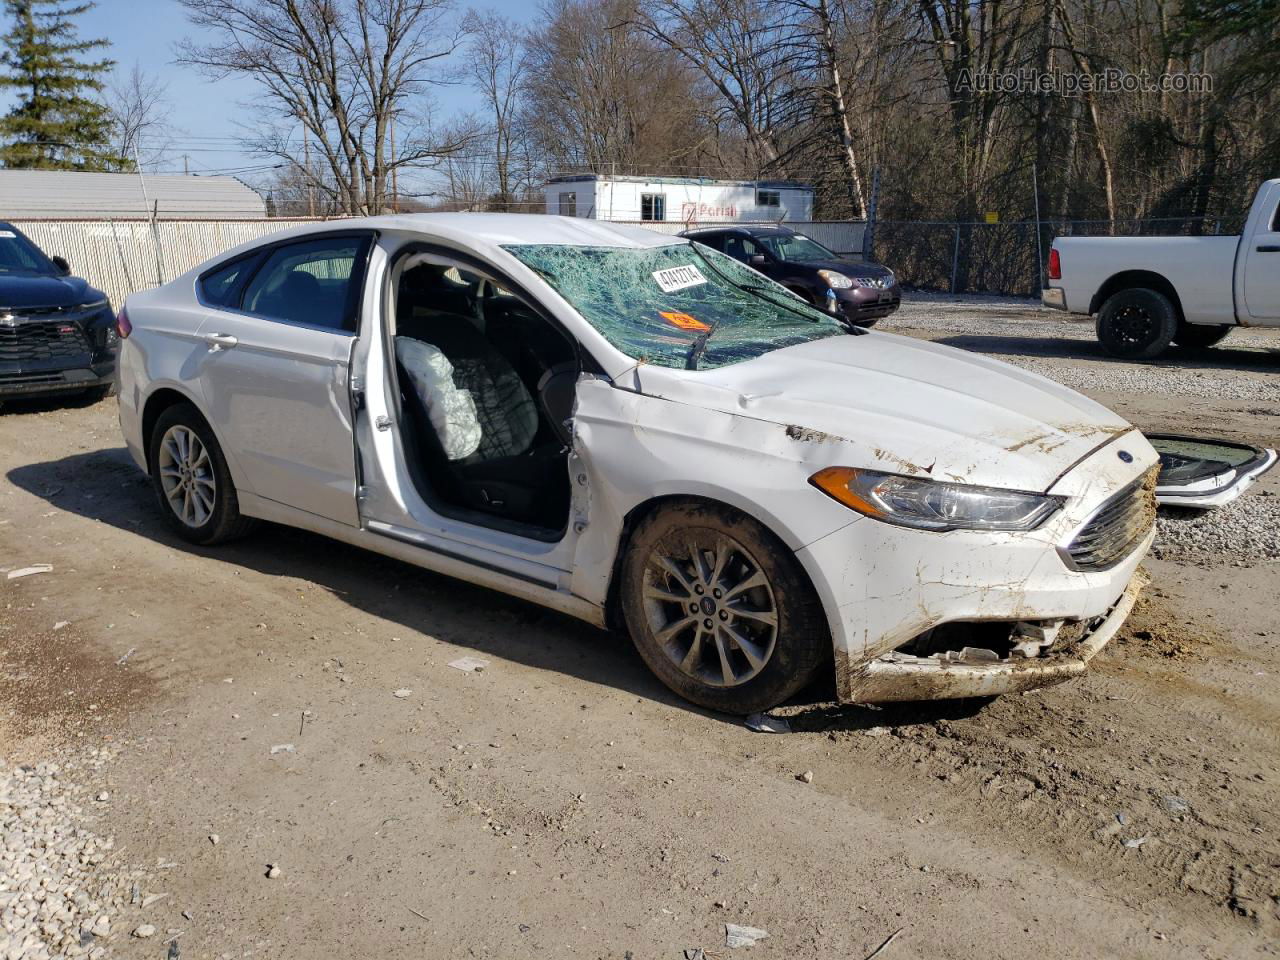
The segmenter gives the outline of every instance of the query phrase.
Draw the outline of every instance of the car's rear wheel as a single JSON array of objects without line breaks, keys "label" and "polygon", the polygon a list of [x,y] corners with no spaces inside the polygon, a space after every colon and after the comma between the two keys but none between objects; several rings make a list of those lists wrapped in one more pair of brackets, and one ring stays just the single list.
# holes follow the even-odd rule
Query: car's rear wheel
[{"label": "car's rear wheel", "polygon": [[622,565],[621,604],[626,624],[639,653],[658,678],[677,694],[699,705],[724,712],[742,714],[764,710],[781,703],[808,683],[829,657],[830,641],[820,602],[793,553],[778,538],[755,520],[720,504],[682,500],[665,505],[642,520],[632,536]]},{"label": "car's rear wheel", "polygon": [[1169,298],[1156,290],[1145,288],[1131,288],[1117,292],[1107,299],[1099,312],[1096,327],[1098,339],[1111,354],[1120,358],[1140,360],[1154,358],[1164,351],[1172,341],[1178,327],[1177,312]]},{"label": "car's rear wheel", "polygon": [[1220,342],[1234,329],[1229,325],[1211,325],[1189,324],[1184,322],[1179,324],[1176,332],[1173,337],[1173,342],[1181,346],[1192,348],[1207,348]]},{"label": "car's rear wheel", "polygon": [[185,403],[169,407],[159,416],[151,435],[149,457],[153,487],[167,523],[177,535],[192,543],[213,544],[242,536],[252,529],[255,521],[240,514],[236,492],[224,456],[212,431],[194,406]]}]

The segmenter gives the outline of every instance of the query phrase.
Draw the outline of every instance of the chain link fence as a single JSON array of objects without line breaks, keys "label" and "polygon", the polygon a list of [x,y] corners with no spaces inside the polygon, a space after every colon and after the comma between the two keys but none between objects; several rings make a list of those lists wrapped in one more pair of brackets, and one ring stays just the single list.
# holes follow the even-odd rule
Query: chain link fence
[{"label": "chain link fence", "polygon": [[961,222],[881,221],[874,225],[872,258],[892,268],[903,283],[916,288],[957,293],[986,293],[1017,296],[1038,296],[1043,283],[1043,274],[1053,240],[1060,236],[1218,235],[1237,229],[1239,225],[1193,218],[1152,218],[1128,220],[1041,220],[1038,241],[1035,221],[998,222]]}]

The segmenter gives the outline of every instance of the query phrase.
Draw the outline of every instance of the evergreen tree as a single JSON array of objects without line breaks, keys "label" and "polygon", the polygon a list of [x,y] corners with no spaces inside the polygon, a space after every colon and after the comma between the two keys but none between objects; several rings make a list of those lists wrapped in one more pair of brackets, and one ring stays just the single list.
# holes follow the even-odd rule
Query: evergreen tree
[{"label": "evergreen tree", "polygon": [[109,110],[93,97],[103,89],[102,77],[114,66],[113,60],[86,60],[86,55],[109,45],[107,39],[80,40],[73,19],[96,5],[91,2],[65,7],[65,0],[4,0],[4,5],[13,22],[10,31],[3,37],[4,49],[0,63],[8,72],[0,75],[0,88],[14,89],[18,102],[0,121],[0,164],[9,168],[96,170],[119,169],[120,159],[113,157],[107,144],[112,129]]}]

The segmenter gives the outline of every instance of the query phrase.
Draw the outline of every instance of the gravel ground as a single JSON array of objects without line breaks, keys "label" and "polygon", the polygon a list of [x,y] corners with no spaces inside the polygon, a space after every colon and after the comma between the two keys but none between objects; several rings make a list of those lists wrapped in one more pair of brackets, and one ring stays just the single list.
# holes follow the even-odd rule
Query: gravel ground
[{"label": "gravel ground", "polygon": [[[1036,300],[1008,297],[960,296],[919,291],[905,291],[901,310],[877,324],[876,328],[896,332],[920,330],[930,334],[949,333],[995,336],[1014,334],[1020,336],[1037,335],[1096,344],[1093,319],[1042,308]],[[1242,329],[1232,330],[1223,344],[1223,348],[1243,348],[1280,349],[1280,340],[1275,331]],[[1212,358],[1213,352],[1200,352],[1201,359]],[[1094,353],[1100,360],[1103,356],[1100,346]],[[1119,363],[1108,358],[1107,363]]]},{"label": "gravel ground", "polygon": [[1217,510],[1201,511],[1165,507],[1161,509],[1157,524],[1157,538],[1152,552],[1159,558],[1213,565],[1225,562],[1239,567],[1255,563],[1280,561],[1280,497],[1246,493],[1243,497]]},{"label": "gravel ground", "polygon": [[1280,403],[1280,379],[1270,381],[1238,379],[1225,384],[1222,376],[1215,371],[1142,367],[1124,364],[1086,368],[1058,364],[1033,358],[1001,357],[1006,361],[1048,377],[1081,392],[1140,393],[1213,401],[1232,400],[1262,403]]},{"label": "gravel ground", "polygon": [[0,861],[0,954],[4,960],[46,960],[53,957],[87,957],[98,960],[108,955],[110,943],[121,935],[117,919],[122,909],[132,900],[140,903],[144,873],[118,865],[113,838],[95,835],[84,803],[106,805],[111,797],[102,791],[85,800],[77,781],[93,779],[94,772],[113,757],[108,750],[94,750],[86,762],[10,767],[0,760],[4,773],[0,783],[0,837],[4,838]]}]

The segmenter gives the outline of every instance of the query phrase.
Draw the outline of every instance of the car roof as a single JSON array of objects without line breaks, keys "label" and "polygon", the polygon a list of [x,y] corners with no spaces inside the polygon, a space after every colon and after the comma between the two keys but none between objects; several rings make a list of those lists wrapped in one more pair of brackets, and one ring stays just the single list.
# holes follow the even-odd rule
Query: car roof
[{"label": "car roof", "polygon": [[685,231],[679,235],[691,239],[696,239],[699,235],[734,234],[750,236],[793,235],[796,231],[784,226],[776,225],[732,225],[719,227],[697,228]]},{"label": "car roof", "polygon": [[307,225],[272,235],[272,240],[352,229],[373,229],[454,240],[475,245],[542,244],[644,248],[686,243],[685,239],[637,226],[616,224],[592,219],[539,214],[461,212],[400,214],[336,220]]}]

